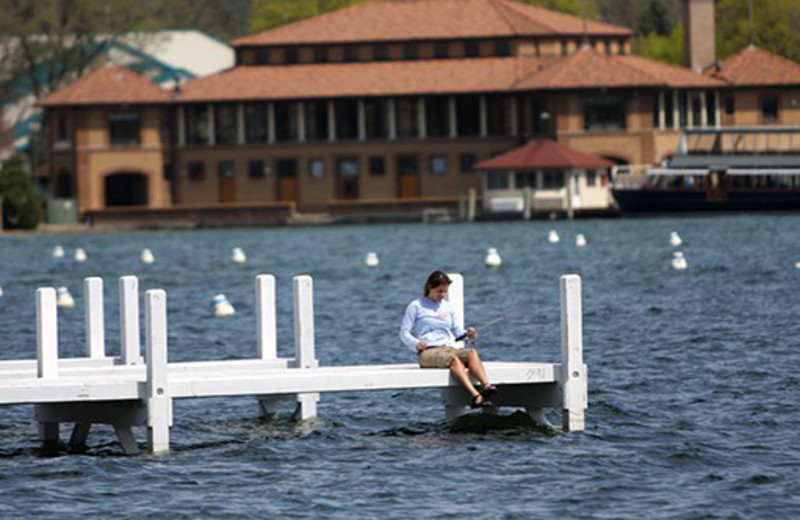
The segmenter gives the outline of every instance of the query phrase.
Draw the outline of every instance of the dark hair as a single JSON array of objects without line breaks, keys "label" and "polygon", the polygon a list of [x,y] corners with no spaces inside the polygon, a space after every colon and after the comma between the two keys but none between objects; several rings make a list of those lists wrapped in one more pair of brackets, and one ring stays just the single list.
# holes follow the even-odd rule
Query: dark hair
[{"label": "dark hair", "polygon": [[450,285],[453,281],[442,271],[438,270],[431,273],[428,277],[424,286],[424,295],[427,296],[431,289],[444,285]]}]

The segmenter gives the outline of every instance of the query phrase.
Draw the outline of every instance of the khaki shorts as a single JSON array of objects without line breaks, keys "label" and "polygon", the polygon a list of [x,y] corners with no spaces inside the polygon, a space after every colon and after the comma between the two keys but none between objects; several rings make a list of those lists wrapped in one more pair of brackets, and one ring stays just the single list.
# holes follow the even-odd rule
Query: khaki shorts
[{"label": "khaki shorts", "polygon": [[457,357],[466,365],[469,354],[474,350],[470,348],[436,347],[423,350],[419,355],[419,366],[422,368],[449,368],[454,358]]}]

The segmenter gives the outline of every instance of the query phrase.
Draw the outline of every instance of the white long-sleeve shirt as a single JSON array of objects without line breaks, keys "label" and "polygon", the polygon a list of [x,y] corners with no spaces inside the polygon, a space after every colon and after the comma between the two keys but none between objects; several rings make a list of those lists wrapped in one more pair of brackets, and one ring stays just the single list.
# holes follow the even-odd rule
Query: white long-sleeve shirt
[{"label": "white long-sleeve shirt", "polygon": [[465,328],[458,326],[459,320],[456,315],[455,309],[449,301],[445,300],[437,302],[426,297],[422,297],[413,301],[408,305],[400,327],[400,338],[404,345],[415,353],[418,353],[418,345],[420,340],[424,340],[429,347],[459,347],[455,340],[466,333]]}]

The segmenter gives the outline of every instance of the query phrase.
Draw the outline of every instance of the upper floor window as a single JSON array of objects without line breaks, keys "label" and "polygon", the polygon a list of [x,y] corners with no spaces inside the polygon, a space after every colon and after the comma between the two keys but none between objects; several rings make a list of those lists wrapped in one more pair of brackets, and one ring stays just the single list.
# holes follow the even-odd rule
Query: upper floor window
[{"label": "upper floor window", "polygon": [[57,136],[57,140],[68,140],[68,135],[66,116],[62,113],[58,115]]},{"label": "upper floor window", "polygon": [[417,44],[408,44],[404,46],[404,58],[408,60],[414,60],[418,59],[419,55],[419,50]]},{"label": "upper floor window", "polygon": [[384,45],[379,45],[374,48],[374,57],[375,61],[385,61],[389,59],[389,50],[388,46]]},{"label": "upper floor window", "polygon": [[761,104],[762,122],[778,122],[779,108],[778,98],[775,94],[770,94],[761,97]]},{"label": "upper floor window", "polygon": [[619,40],[618,47],[618,54],[623,55],[625,54],[625,41],[623,40]]},{"label": "upper floor window", "polygon": [[510,42],[503,40],[499,41],[496,41],[494,46],[495,48],[495,56],[502,57],[507,57],[511,55],[511,47]]},{"label": "upper floor window", "polygon": [[188,105],[184,107],[184,120],[186,132],[186,142],[189,144],[207,144],[209,141],[209,132],[208,105],[200,104],[195,105]]},{"label": "upper floor window", "polygon": [[345,46],[344,49],[344,62],[354,62],[359,61],[359,51],[358,47],[352,46]]},{"label": "upper floor window", "polygon": [[583,104],[584,120],[584,129],[589,130],[611,130],[626,129],[625,120],[626,116],[625,101],[624,97],[607,97],[605,98],[589,98],[585,100]]},{"label": "upper floor window", "polygon": [[284,61],[288,64],[293,64],[298,63],[299,59],[299,52],[297,48],[286,48],[285,51]]},{"label": "upper floor window", "polygon": [[436,42],[434,49],[434,54],[437,59],[445,59],[449,57],[449,47],[448,43],[444,42]]},{"label": "upper floor window", "polygon": [[219,104],[215,106],[215,142],[219,144],[232,144],[237,142],[237,109],[235,104]]},{"label": "upper floor window", "polygon": [[328,62],[330,58],[329,56],[329,52],[327,47],[318,47],[314,49],[314,61],[318,63],[324,63]]},{"label": "upper floor window", "polygon": [[108,115],[108,124],[110,140],[111,145],[123,146],[138,145],[140,142],[140,123],[138,113],[122,112],[113,112]]},{"label": "upper floor window", "polygon": [[246,103],[244,106],[244,115],[245,137],[246,142],[251,143],[268,142],[268,107],[267,103]]},{"label": "upper floor window", "polygon": [[475,57],[479,56],[480,52],[479,46],[479,42],[475,41],[467,41],[464,48],[465,50],[465,56],[470,57]]},{"label": "upper floor window", "polygon": [[569,44],[567,40],[562,40],[561,43],[561,55],[567,55],[569,50]]},{"label": "upper floor window", "polygon": [[255,54],[255,63],[258,65],[263,65],[268,64],[269,60],[269,52],[267,49],[263,49],[259,48],[261,49],[256,49]]}]

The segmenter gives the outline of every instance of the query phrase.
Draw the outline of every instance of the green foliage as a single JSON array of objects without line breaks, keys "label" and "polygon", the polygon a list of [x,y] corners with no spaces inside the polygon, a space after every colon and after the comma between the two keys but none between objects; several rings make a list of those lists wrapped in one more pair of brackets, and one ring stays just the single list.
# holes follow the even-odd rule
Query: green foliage
[{"label": "green foliage", "polygon": [[262,32],[273,28],[330,12],[353,5],[364,2],[364,0],[252,0],[250,26],[252,32]]},{"label": "green foliage", "polygon": [[640,15],[637,27],[638,31],[644,35],[655,34],[659,36],[668,36],[672,30],[672,24],[669,18],[669,13],[667,5],[664,0],[650,0],[650,1]]},{"label": "green foliage", "polygon": [[683,27],[683,23],[677,23],[672,28],[671,33],[667,36],[661,36],[656,33],[651,33],[634,39],[633,44],[633,49],[635,53],[648,58],[672,64],[679,65],[683,65],[683,44],[684,40]]},{"label": "green foliage", "polygon": [[25,159],[20,155],[14,155],[5,163],[0,171],[0,195],[3,199],[2,206],[2,216],[5,229],[35,229],[40,221],[42,216],[41,201],[33,181],[28,174]]},{"label": "green foliage", "polygon": [[597,19],[597,9],[594,0],[516,0],[522,3],[532,5],[581,17],[585,15],[589,20],[593,20]]},{"label": "green foliage", "polygon": [[[763,0],[753,2],[753,21],[752,42],[759,47],[800,63],[800,3],[796,0]],[[747,0],[719,0],[716,6],[716,33],[717,57],[723,58],[740,50],[751,42]]]}]

